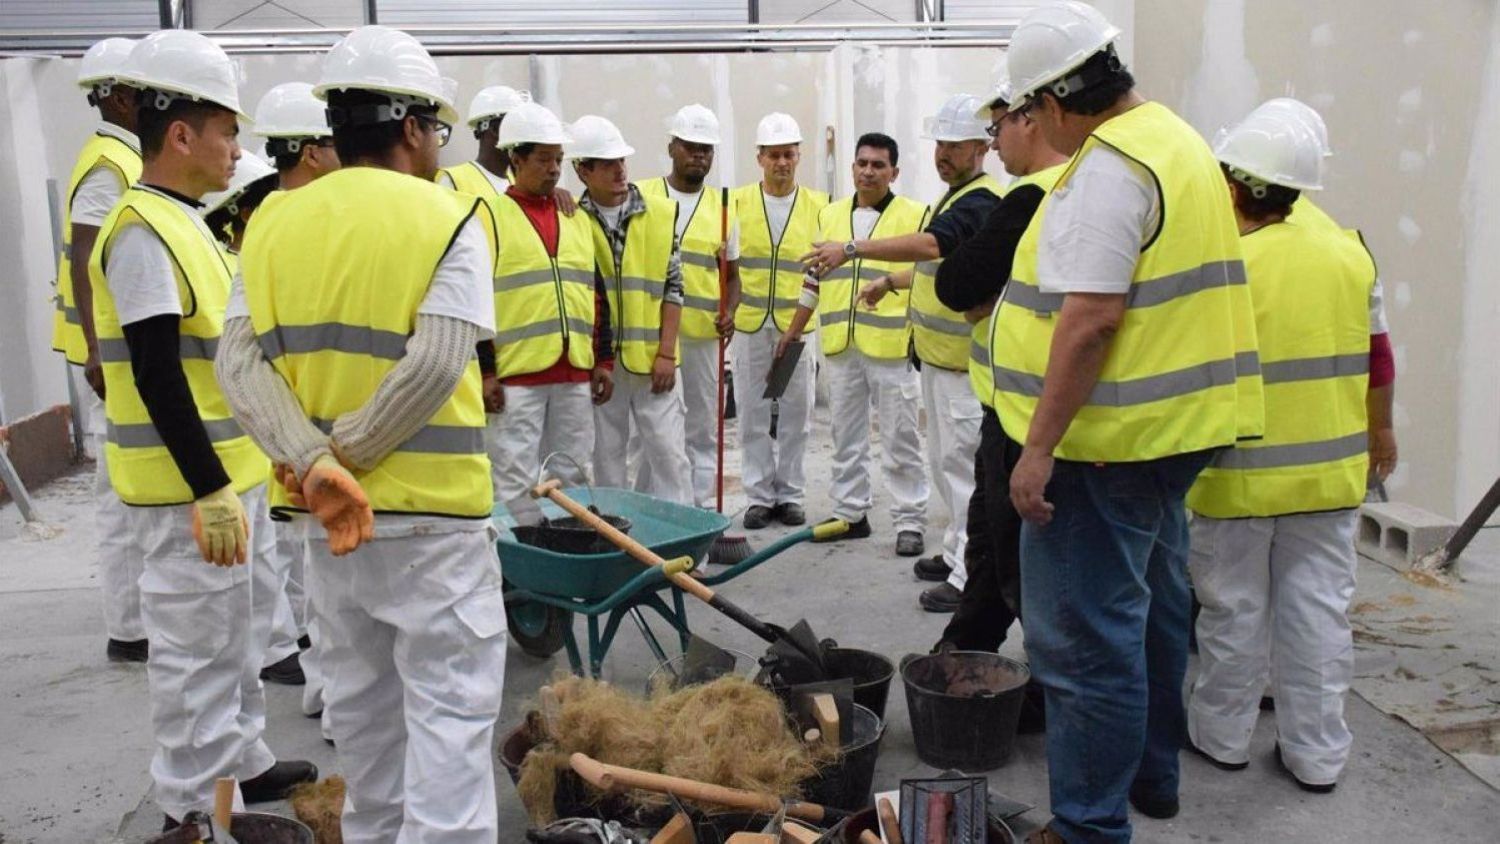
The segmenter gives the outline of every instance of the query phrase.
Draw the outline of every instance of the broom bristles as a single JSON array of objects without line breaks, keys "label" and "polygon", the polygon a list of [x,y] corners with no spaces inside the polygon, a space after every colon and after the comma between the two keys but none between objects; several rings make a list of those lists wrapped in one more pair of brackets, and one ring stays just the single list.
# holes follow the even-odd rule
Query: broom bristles
[{"label": "broom bristles", "polygon": [[708,557],[708,564],[713,565],[727,566],[736,564],[749,558],[755,553],[747,537],[724,535],[720,534],[712,545]]}]

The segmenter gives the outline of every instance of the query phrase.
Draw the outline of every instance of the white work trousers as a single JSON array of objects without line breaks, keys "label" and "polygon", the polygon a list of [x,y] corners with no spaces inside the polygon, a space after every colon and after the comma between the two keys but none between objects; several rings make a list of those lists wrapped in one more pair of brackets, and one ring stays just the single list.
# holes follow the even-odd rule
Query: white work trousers
[{"label": "white work trousers", "polygon": [[151,647],[147,664],[151,717],[156,749],[150,768],[158,804],[167,814],[180,820],[189,810],[213,811],[215,779],[232,775],[242,782],[264,773],[276,760],[264,741],[265,703],[259,673],[271,619],[276,578],[266,576],[274,542],[264,485],[240,496],[249,520],[250,551],[245,564],[222,568],[203,561],[192,533],[192,505],[128,508],[129,526],[144,555],[144,569],[140,582],[143,613]]},{"label": "white work trousers", "polygon": [[967,541],[967,518],[969,502],[975,488],[974,464],[979,441],[983,410],[971,387],[967,372],[957,372],[927,365],[920,372],[927,428],[927,457],[938,495],[949,516],[942,547],[944,561],[951,569],[948,582],[961,591],[968,579],[964,558]]},{"label": "white work trousers", "polygon": [[742,460],[742,481],[749,505],[770,507],[787,503],[803,505],[805,486],[805,452],[811,430],[817,335],[809,334],[802,337],[806,344],[785,392],[777,402],[779,414],[776,439],[770,436],[772,400],[762,398],[772,366],[776,346],[782,334],[770,317],[757,332],[736,334],[733,340],[732,368]]},{"label": "white work trousers", "polygon": [[[637,469],[638,476],[648,475],[635,487],[662,500],[687,505],[692,505],[691,472],[686,450],[684,428],[684,407],[680,382],[667,392],[653,394],[651,376],[632,373],[617,367],[613,377],[613,393],[609,402],[593,407],[595,436],[594,457],[595,482],[602,487],[629,488],[627,465],[628,446],[634,440],[640,443],[641,460]],[[636,435],[631,435],[633,422]]]},{"label": "white work trousers", "polygon": [[872,431],[871,408],[875,408],[880,432],[882,473],[891,499],[891,515],[895,530],[924,532],[929,491],[918,428],[919,386],[917,374],[906,359],[881,360],[868,357],[856,349],[850,348],[826,359],[833,442],[833,476],[830,490],[836,518],[852,523],[864,517],[872,505],[873,498],[870,474]]},{"label": "white work trousers", "polygon": [[91,445],[96,456],[96,468],[93,491],[95,504],[96,532],[100,587],[107,637],[121,641],[135,641],[148,638],[142,616],[139,582],[143,569],[142,554],[130,525],[128,508],[120,499],[110,483],[107,462],[104,457],[103,408],[96,395],[90,390],[88,394],[100,406],[97,413],[90,413],[89,420],[98,419],[102,430],[90,433]]},{"label": "white work trousers", "polygon": [[718,395],[719,381],[719,339],[683,338],[679,342],[680,367],[678,376],[685,409],[685,436],[687,455],[690,463],[693,503],[700,508],[713,508],[716,504]]},{"label": "white work trousers", "polygon": [[504,412],[489,417],[488,446],[497,504],[504,504],[528,493],[537,483],[542,460],[555,451],[573,458],[556,457],[546,466],[547,474],[561,480],[565,486],[580,486],[589,483],[594,446],[594,419],[590,383],[551,384],[540,386],[504,386]]},{"label": "white work trousers", "polygon": [[292,587],[292,568],[302,568],[295,555],[285,551],[281,538],[281,532],[285,523],[273,523],[273,531],[277,537],[276,546],[268,559],[275,576],[275,588],[272,618],[262,663],[268,667],[300,651],[297,641],[300,636],[298,618],[292,599],[293,588],[301,599],[300,571],[298,586]]},{"label": "white work trousers", "polygon": [[507,635],[500,569],[491,531],[466,531],[377,538],[345,556],[335,558],[315,532],[309,544],[315,614],[322,640],[328,716],[347,790],[342,821],[343,840],[349,844],[440,842],[444,844],[494,844],[499,836],[491,741],[501,705]]},{"label": "white work trousers", "polygon": [[277,554],[287,567],[286,594],[298,637],[307,635],[312,645],[300,653],[299,661],[306,679],[303,689],[303,713],[310,716],[324,710],[323,691],[324,685],[319,663],[320,649],[310,591],[312,586],[306,569],[308,530],[321,530],[311,518],[299,516],[288,522],[274,522],[277,538]]},{"label": "white work trousers", "polygon": [[1354,549],[1356,510],[1277,517],[1222,520],[1195,516],[1191,526],[1190,575],[1202,609],[1196,627],[1201,669],[1191,692],[1188,710],[1189,735],[1196,746],[1222,762],[1246,762],[1269,664],[1278,737],[1285,763],[1301,781],[1317,784],[1334,783],[1347,760],[1352,738],[1344,718],[1344,700],[1354,672],[1352,632],[1346,613],[1355,588],[1356,553]]}]

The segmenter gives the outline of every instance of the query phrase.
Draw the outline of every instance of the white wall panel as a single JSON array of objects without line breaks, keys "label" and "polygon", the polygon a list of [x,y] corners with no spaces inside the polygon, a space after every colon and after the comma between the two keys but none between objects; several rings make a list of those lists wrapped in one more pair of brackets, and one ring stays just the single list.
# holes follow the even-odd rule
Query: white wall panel
[{"label": "white wall panel", "polygon": [[379,0],[376,17],[380,23],[394,25],[568,25],[622,23],[680,24],[746,23],[748,4],[743,0],[558,0],[542,4],[534,0]]},{"label": "white wall panel", "polygon": [[304,28],[314,27],[347,28],[362,25],[365,21],[365,4],[362,0],[259,0],[191,0],[193,27],[200,30],[239,29]]},{"label": "white wall panel", "polygon": [[158,0],[25,0],[0,0],[0,30],[58,31],[79,30],[152,30],[160,25]]}]

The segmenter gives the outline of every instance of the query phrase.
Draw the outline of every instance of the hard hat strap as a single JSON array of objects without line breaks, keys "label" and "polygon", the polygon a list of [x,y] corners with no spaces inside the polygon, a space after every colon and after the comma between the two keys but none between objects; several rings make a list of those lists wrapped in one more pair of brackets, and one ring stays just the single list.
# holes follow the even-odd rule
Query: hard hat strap
[{"label": "hard hat strap", "polygon": [[1066,75],[1044,86],[1059,99],[1083,91],[1096,85],[1117,73],[1124,67],[1115,50],[1115,46],[1111,43],[1101,50],[1107,57],[1103,67],[1096,69],[1087,67],[1090,57],[1073,73]]},{"label": "hard hat strap", "polygon": [[1255,199],[1264,199],[1267,194],[1270,183],[1266,181],[1235,167],[1230,167],[1229,171],[1232,178],[1245,185]]},{"label": "hard hat strap", "polygon": [[363,104],[350,107],[330,106],[325,110],[330,127],[358,126],[371,125],[402,120],[410,114],[413,106],[434,106],[432,102],[427,99],[375,91],[389,97],[390,102],[375,104]]},{"label": "hard hat strap", "polygon": [[274,157],[291,154],[298,154],[311,138],[291,138],[280,137],[276,138],[267,138],[265,149],[267,154]]}]

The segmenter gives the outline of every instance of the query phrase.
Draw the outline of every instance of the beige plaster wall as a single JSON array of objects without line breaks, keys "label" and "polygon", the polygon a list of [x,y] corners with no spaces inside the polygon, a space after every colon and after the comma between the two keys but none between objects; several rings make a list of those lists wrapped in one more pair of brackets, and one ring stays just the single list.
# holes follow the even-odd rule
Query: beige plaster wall
[{"label": "beige plaster wall", "polygon": [[1293,94],[1324,113],[1335,150],[1329,183],[1317,200],[1345,225],[1362,229],[1381,268],[1398,365],[1396,420],[1404,464],[1387,485],[1392,496],[1449,515],[1465,513],[1500,471],[1500,297],[1496,293],[1500,263],[1500,158],[1495,151],[1500,120],[1500,21],[1491,0],[1450,0],[1428,3],[1381,0],[1155,0],[1135,3],[1135,70],[1143,93],[1176,109],[1208,136],[1268,97]]}]

